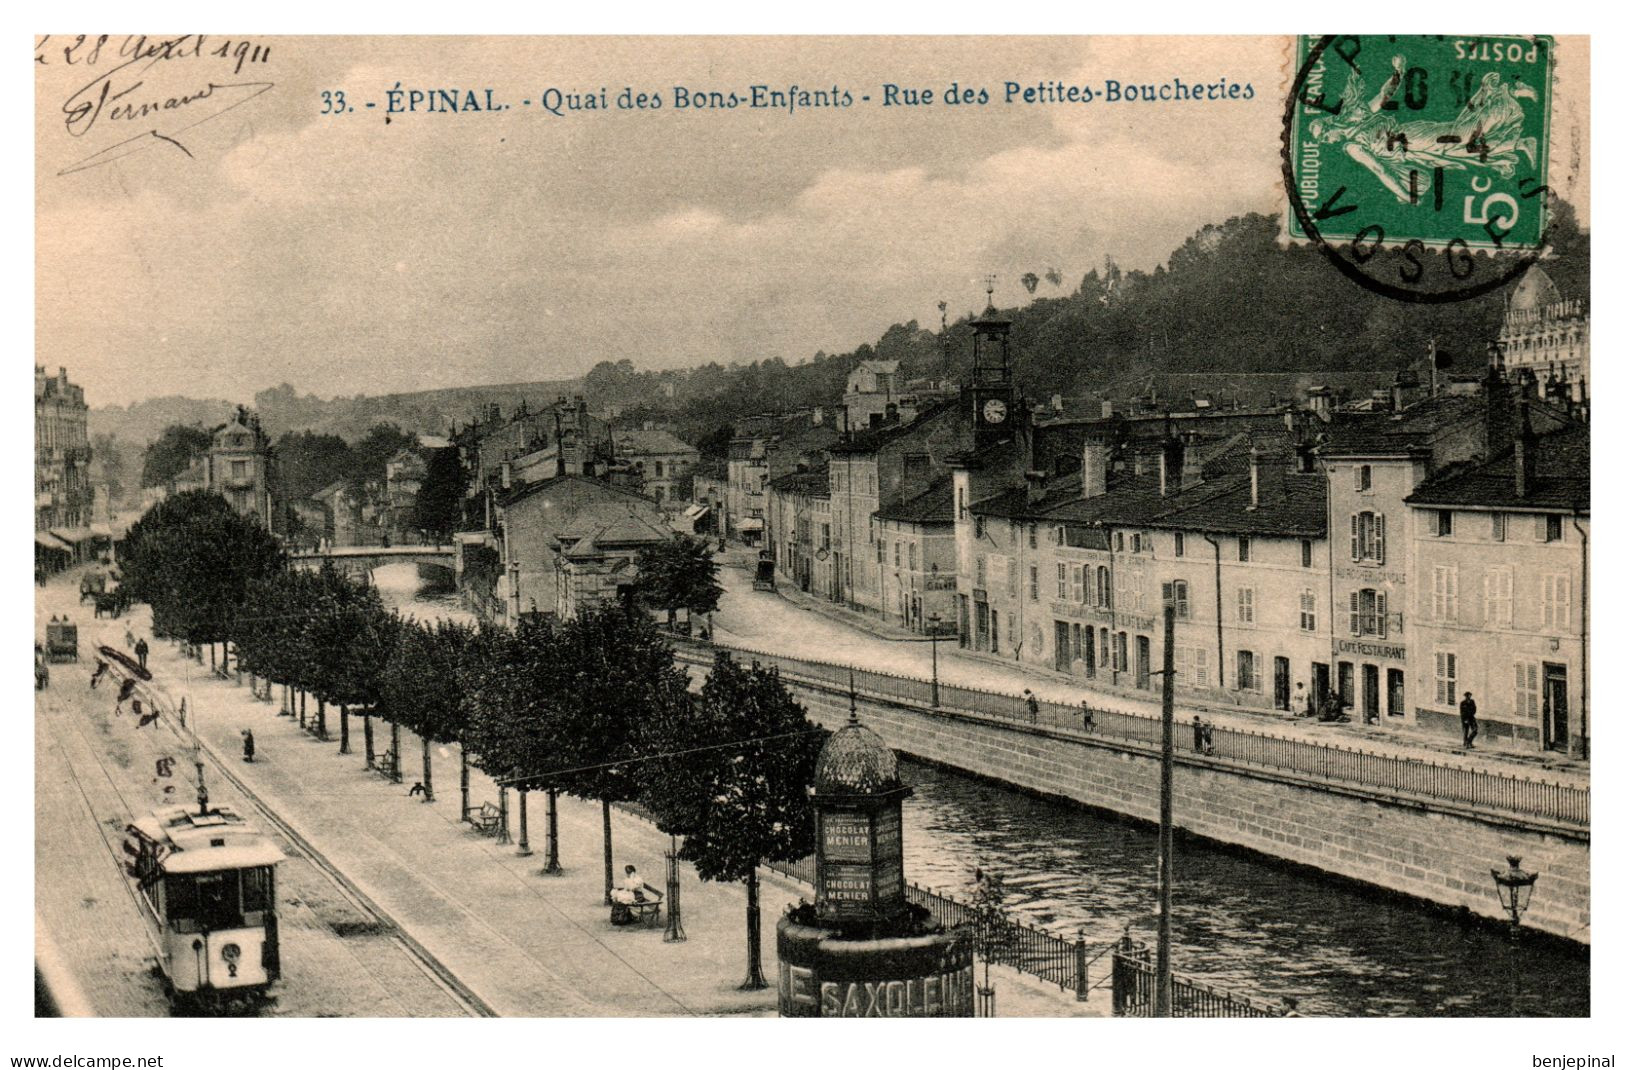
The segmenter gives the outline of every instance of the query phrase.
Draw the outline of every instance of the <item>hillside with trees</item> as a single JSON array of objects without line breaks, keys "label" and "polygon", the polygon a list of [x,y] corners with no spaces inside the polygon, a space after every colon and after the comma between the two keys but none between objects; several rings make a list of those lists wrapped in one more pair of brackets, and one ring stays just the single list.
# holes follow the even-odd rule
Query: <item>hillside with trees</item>
[{"label": "hillside with trees", "polygon": [[[1203,226],[1150,271],[1122,271],[1111,259],[1076,276],[1047,266],[1000,285],[1000,312],[1012,320],[1012,355],[1017,386],[1032,397],[1097,390],[1131,375],[1163,373],[1329,372],[1402,368],[1425,354],[1429,338],[1453,358],[1456,370],[1470,372],[1484,363],[1486,344],[1499,330],[1507,288],[1459,303],[1426,305],[1400,303],[1360,287],[1342,275],[1317,248],[1282,246],[1278,216],[1254,213]],[[380,423],[394,423],[408,432],[444,433],[450,422],[470,419],[491,401],[511,412],[521,399],[534,407],[562,393],[583,393],[596,411],[633,425],[648,419],[668,424],[685,440],[697,443],[745,415],[838,404],[848,372],[864,359],[898,360],[904,378],[959,378],[969,372],[971,321],[981,310],[968,306],[941,330],[900,322],[848,353],[824,353],[793,363],[777,357],[727,366],[714,362],[688,369],[639,370],[631,360],[602,361],[580,380],[321,400],[285,385],[256,394],[254,405],[268,431],[335,434],[355,443]],[[167,398],[90,413],[92,429],[141,446],[173,424],[220,422],[230,410],[226,403]],[[1589,234],[1578,227],[1572,208],[1556,202],[1550,236],[1553,255],[1541,264],[1565,294],[1589,294]]]}]

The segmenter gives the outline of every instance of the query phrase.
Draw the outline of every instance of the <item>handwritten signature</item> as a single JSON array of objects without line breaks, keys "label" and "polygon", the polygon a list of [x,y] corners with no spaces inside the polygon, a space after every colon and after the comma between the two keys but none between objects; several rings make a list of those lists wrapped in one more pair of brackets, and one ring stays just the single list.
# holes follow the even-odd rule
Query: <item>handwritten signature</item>
[{"label": "handwritten signature", "polygon": [[176,136],[230,111],[275,87],[271,81],[195,82],[183,92],[149,86],[157,64],[176,61],[214,59],[224,60],[236,76],[247,66],[267,63],[271,46],[225,39],[211,49],[204,35],[183,35],[172,38],[127,37],[114,49],[108,49],[111,37],[79,35],[65,45],[53,45],[50,35],[36,43],[35,61],[41,65],[100,67],[106,59],[113,62],[68,96],[61,107],[66,134],[81,139],[104,123],[128,129],[135,123],[171,119],[175,121],[149,127],[96,151],[58,172],[61,176],[110,163],[159,144],[169,144],[192,158],[192,154]]}]

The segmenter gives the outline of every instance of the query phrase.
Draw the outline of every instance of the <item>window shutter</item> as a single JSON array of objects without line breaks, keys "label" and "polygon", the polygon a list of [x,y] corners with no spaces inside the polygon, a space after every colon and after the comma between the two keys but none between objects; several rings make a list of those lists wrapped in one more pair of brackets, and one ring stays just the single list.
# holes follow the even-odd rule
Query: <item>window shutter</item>
[{"label": "window shutter", "polygon": [[1377,635],[1381,638],[1386,638],[1388,629],[1386,617],[1386,593],[1378,592],[1375,596]]},{"label": "window shutter", "polygon": [[1358,636],[1360,632],[1359,621],[1359,595],[1357,591],[1351,591],[1349,597],[1349,628],[1351,635]]},{"label": "window shutter", "polygon": [[1383,514],[1377,512],[1374,516],[1374,545],[1373,556],[1377,563],[1385,563],[1385,518]]},{"label": "window shutter", "polygon": [[1350,548],[1351,560],[1358,561],[1360,557],[1359,549],[1360,519],[1359,514],[1351,514]]}]

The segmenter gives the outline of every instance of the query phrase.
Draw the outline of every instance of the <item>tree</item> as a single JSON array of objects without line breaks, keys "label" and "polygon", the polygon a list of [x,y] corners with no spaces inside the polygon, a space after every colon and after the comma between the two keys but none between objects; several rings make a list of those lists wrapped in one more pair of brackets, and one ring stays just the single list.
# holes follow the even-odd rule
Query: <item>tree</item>
[{"label": "tree", "polygon": [[677,532],[672,538],[641,551],[638,558],[638,597],[647,607],[665,610],[669,629],[679,608],[685,610],[691,615],[715,612],[724,589],[717,580],[718,568],[706,539]]},{"label": "tree", "polygon": [[144,449],[141,482],[143,488],[169,485],[197,459],[207,452],[212,443],[212,433],[201,426],[175,424],[166,428],[157,439]]},{"label": "tree", "polygon": [[[557,656],[557,633],[551,621],[523,617],[515,631],[481,630],[465,646],[458,671],[464,717],[463,749],[502,788],[504,802],[508,788],[519,790],[522,809],[527,791],[547,789],[549,798],[549,860],[544,872],[558,873],[556,796],[565,781],[561,772],[572,763],[552,724],[552,707],[560,677],[554,669]],[[507,833],[505,808],[503,834]]]},{"label": "tree", "polygon": [[370,483],[381,483],[385,479],[387,462],[402,449],[416,449],[417,438],[393,423],[384,422],[373,425],[365,435],[350,448],[351,462],[349,476],[353,487],[359,489]]},{"label": "tree", "polygon": [[642,775],[638,765],[644,728],[688,704],[687,677],[647,616],[618,603],[588,608],[555,630],[550,658],[541,673],[546,700],[541,720],[549,743],[549,767],[567,771],[548,776],[546,784],[581,798],[600,800],[604,821],[605,904],[609,903],[614,880],[611,803],[637,798]]},{"label": "tree", "polygon": [[661,830],[684,838],[679,857],[693,863],[702,880],[745,881],[747,889],[747,971],[743,989],[766,987],[762,976],[758,866],[765,861],[787,861],[804,857],[814,850],[813,812],[807,795],[827,733],[812,722],[781,681],[775,668],[743,667],[720,651],[696,700],[686,707],[668,706],[649,732],[648,749],[659,756],[646,763],[641,800],[654,814]]},{"label": "tree", "polygon": [[277,441],[275,447],[279,495],[288,500],[309,498],[331,484],[348,478],[357,464],[348,444],[341,437],[331,434],[320,434],[306,430],[285,433]]},{"label": "tree", "polygon": [[462,463],[455,447],[429,451],[424,478],[419,488],[414,506],[413,526],[434,537],[437,544],[447,541],[460,524],[467,480]]},{"label": "tree", "polygon": [[[465,706],[458,672],[474,633],[470,627],[443,620],[431,627],[411,620],[403,623],[381,682],[381,706],[390,720],[418,734],[422,744],[422,780],[425,802],[434,802],[431,743],[459,743],[465,732]],[[402,761],[398,750],[395,761]]]},{"label": "tree", "polygon": [[326,738],[326,704],[338,704],[341,712],[341,753],[349,753],[348,712],[352,705],[373,706],[378,700],[380,682],[392,649],[396,623],[374,588],[355,584],[337,572],[330,562],[324,562],[311,595],[308,622],[302,636],[309,664],[311,691],[318,699],[318,732]]},{"label": "tree", "polygon": [[130,527],[122,555],[124,579],[132,597],[152,605],[155,632],[199,643],[215,643],[232,637],[234,621],[246,599],[251,583],[282,571],[286,558],[278,542],[255,517],[238,514],[220,495],[206,491],[190,491],[165,499]]}]

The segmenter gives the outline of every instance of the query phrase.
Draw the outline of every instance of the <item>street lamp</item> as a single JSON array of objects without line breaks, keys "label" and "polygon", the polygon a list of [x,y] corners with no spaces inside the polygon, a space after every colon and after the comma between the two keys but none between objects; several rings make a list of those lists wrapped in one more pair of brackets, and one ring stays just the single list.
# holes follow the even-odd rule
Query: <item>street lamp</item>
[{"label": "street lamp", "polygon": [[1511,918],[1511,931],[1514,937],[1518,932],[1521,914],[1527,911],[1532,898],[1533,889],[1539,874],[1522,870],[1520,866],[1521,856],[1510,856],[1506,857],[1510,868],[1505,871],[1492,867],[1491,874],[1496,884],[1501,903]]},{"label": "street lamp", "polygon": [[937,649],[938,633],[941,621],[940,614],[933,612],[928,619],[930,626],[932,658],[932,708],[939,708],[939,695]]}]

